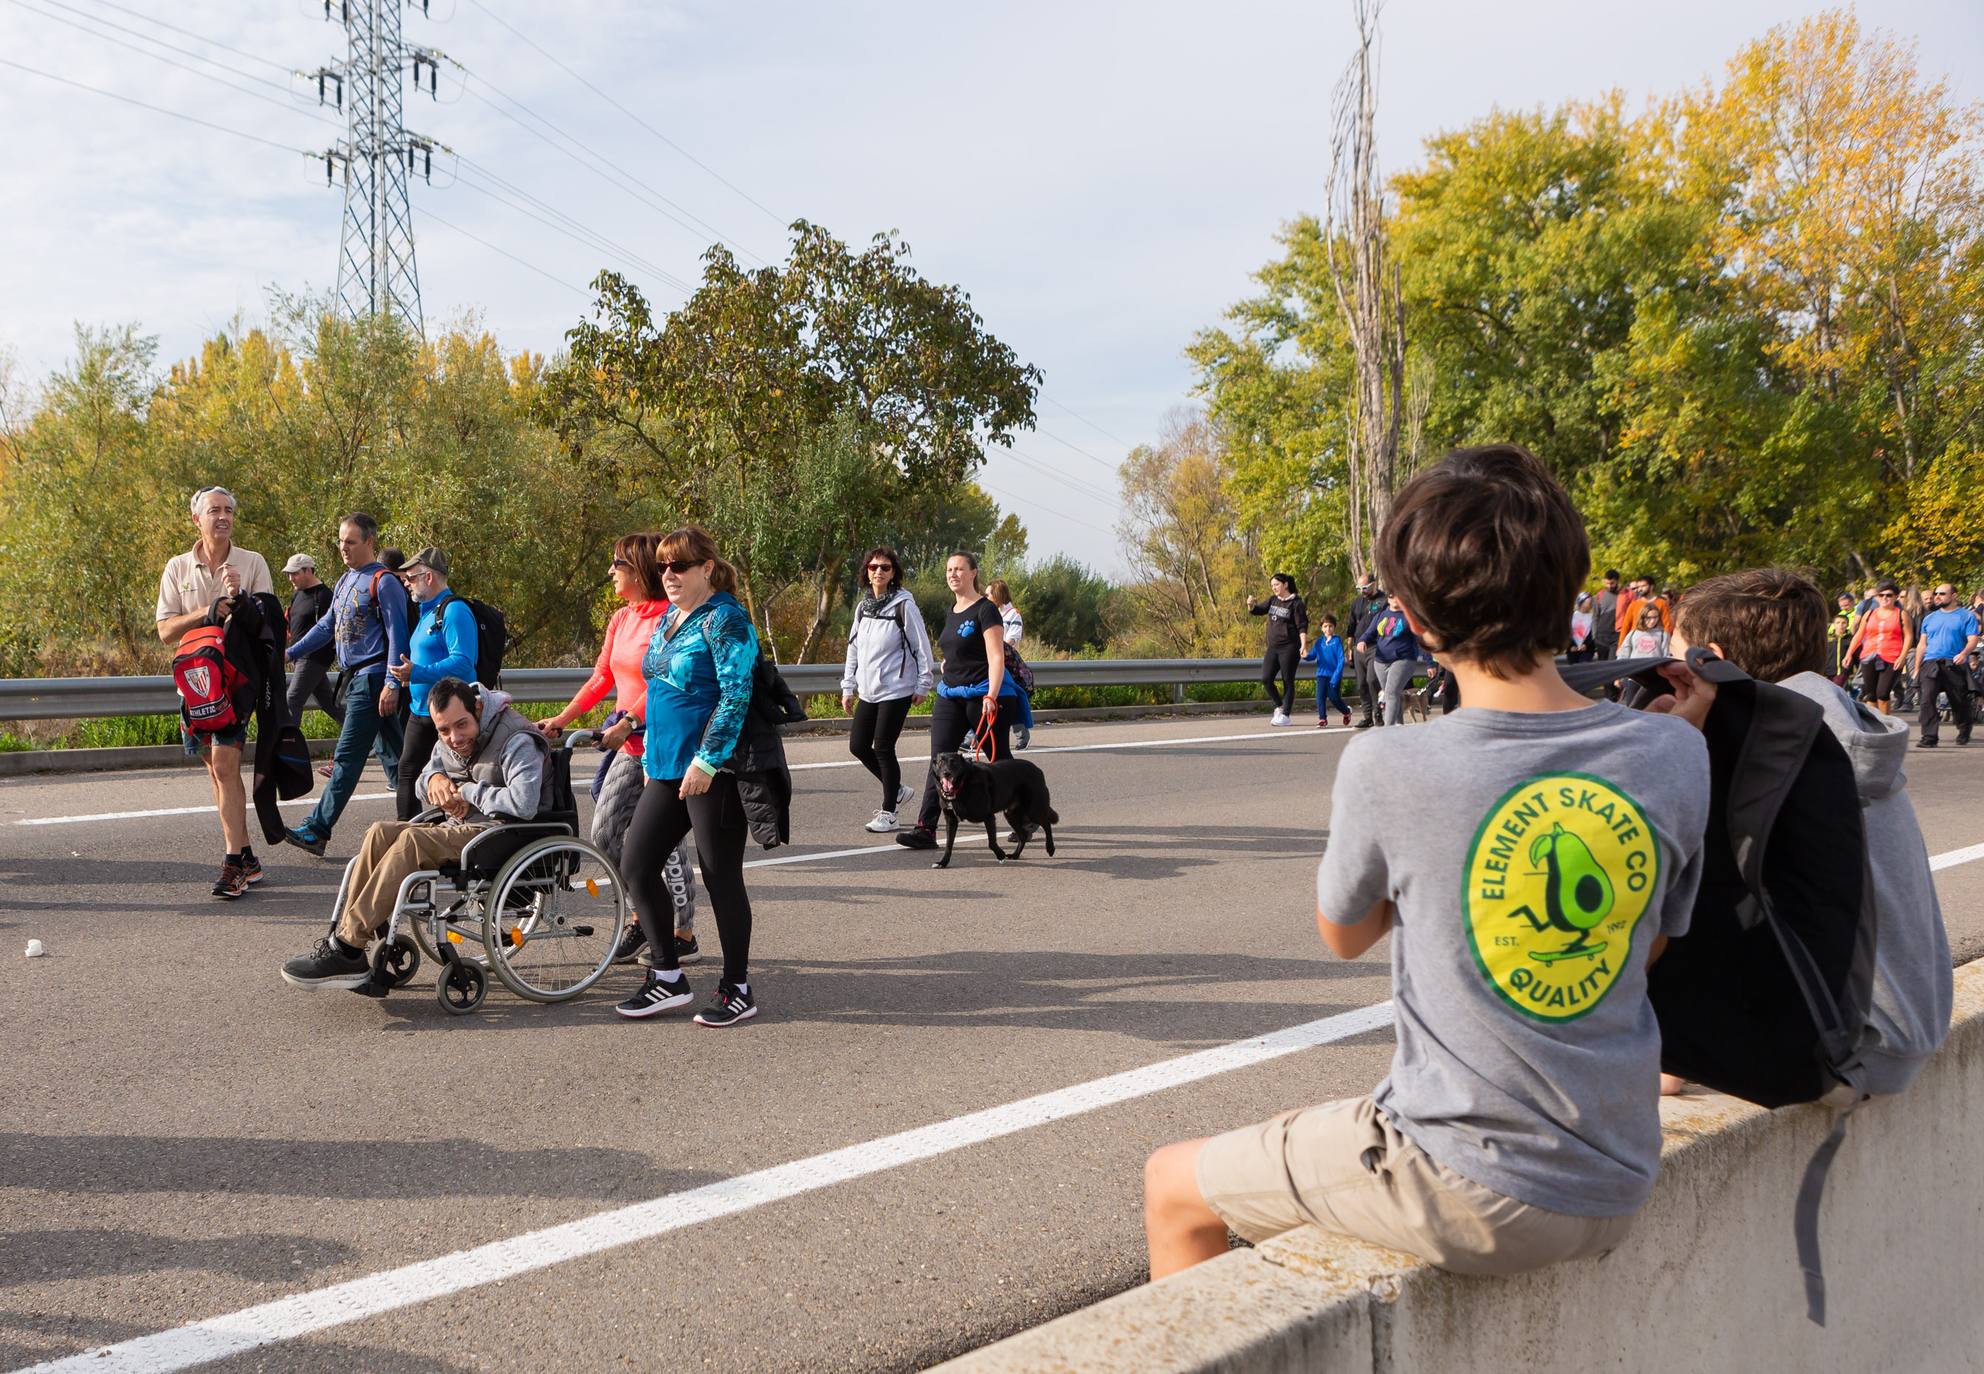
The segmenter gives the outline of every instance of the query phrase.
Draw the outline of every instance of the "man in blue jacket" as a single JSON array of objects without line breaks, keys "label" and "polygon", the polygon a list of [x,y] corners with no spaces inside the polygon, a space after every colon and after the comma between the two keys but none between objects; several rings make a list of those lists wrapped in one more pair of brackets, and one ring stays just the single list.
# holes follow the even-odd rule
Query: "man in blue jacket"
[{"label": "man in blue jacket", "polygon": [[331,611],[285,651],[293,661],[334,642],[341,672],[346,711],[334,752],[331,778],[311,815],[299,826],[285,831],[286,841],[322,858],[330,835],[356,789],[367,756],[377,742],[388,779],[395,782],[403,739],[401,687],[388,675],[388,666],[403,661],[408,655],[408,595],[402,582],[377,557],[378,523],[370,514],[354,511],[339,524],[339,548],[348,571],[340,577],[333,594]]}]

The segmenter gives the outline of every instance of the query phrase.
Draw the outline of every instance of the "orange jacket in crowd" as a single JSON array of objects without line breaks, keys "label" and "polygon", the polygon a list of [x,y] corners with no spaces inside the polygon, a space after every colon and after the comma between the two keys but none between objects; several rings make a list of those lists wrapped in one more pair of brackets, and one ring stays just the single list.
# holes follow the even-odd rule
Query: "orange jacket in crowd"
[{"label": "orange jacket in crowd", "polygon": [[[1622,590],[1617,604],[1616,627],[1621,641],[1631,632],[1639,628],[1640,613],[1644,600]],[[1658,607],[1663,631],[1671,634],[1673,626],[1671,609],[1665,597],[1655,595],[1651,602]]]}]

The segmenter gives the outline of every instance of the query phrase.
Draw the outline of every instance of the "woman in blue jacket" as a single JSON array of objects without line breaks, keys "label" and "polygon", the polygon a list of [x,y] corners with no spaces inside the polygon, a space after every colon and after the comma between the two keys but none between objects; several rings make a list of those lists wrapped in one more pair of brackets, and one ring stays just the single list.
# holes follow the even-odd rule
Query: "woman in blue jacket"
[{"label": "woman in blue jacket", "polygon": [[444,551],[430,546],[419,551],[400,571],[417,605],[409,635],[408,656],[388,671],[407,692],[411,711],[398,761],[397,784],[397,819],[407,822],[427,806],[417,792],[416,782],[430,759],[438,737],[431,721],[427,698],[432,685],[446,676],[475,682],[479,647],[478,627],[469,604],[449,591],[449,563]]},{"label": "woman in blue jacket", "polygon": [[700,1025],[724,1026],[755,1017],[757,1006],[747,972],[752,914],[742,870],[748,827],[735,773],[728,770],[750,708],[759,644],[748,614],[732,594],[737,576],[707,532],[691,525],[664,535],[656,555],[670,609],[653,633],[642,666],[647,685],[643,770],[647,778],[624,837],[624,874],[654,962],[641,989],[615,1007],[622,1017],[645,1018],[683,1006],[693,1000],[665,914],[673,910],[663,874],[667,858],[693,829],[704,888],[716,921],[723,957],[723,976],[714,996],[694,1018]]},{"label": "woman in blue jacket", "polygon": [[1319,635],[1304,658],[1316,664],[1316,705],[1319,728],[1328,725],[1328,706],[1333,705],[1341,714],[1344,727],[1350,726],[1350,714],[1340,691],[1340,683],[1345,667],[1345,648],[1333,617],[1325,615],[1319,623]]}]

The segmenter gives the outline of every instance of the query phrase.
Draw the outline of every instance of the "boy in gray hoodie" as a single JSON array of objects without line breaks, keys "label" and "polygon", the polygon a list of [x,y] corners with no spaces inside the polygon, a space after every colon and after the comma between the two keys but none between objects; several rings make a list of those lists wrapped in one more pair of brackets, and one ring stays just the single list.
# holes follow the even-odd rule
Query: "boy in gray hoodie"
[{"label": "boy in gray hoodie", "polygon": [[1925,844],[1905,788],[1903,765],[1910,736],[1906,721],[1870,711],[1824,675],[1830,609],[1820,591],[1806,579],[1781,569],[1753,569],[1711,578],[1692,587],[1680,601],[1670,651],[1683,656],[1690,644],[1708,648],[1760,681],[1772,682],[1817,703],[1853,766],[1861,804],[1875,901],[1878,935],[1869,1040],[1863,1054],[1868,1092],[1885,1094],[1902,1092],[1946,1037],[1952,1015],[1953,979],[1951,957]]}]

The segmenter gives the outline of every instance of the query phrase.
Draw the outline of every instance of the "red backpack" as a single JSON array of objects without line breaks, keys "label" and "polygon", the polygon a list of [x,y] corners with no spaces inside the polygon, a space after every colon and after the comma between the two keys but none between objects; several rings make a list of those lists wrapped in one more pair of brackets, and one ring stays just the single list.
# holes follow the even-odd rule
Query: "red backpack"
[{"label": "red backpack", "polygon": [[234,701],[246,678],[224,653],[224,631],[221,627],[201,626],[187,632],[181,640],[172,663],[172,676],[182,704],[182,720],[188,732],[197,735],[216,733],[243,723]]}]

